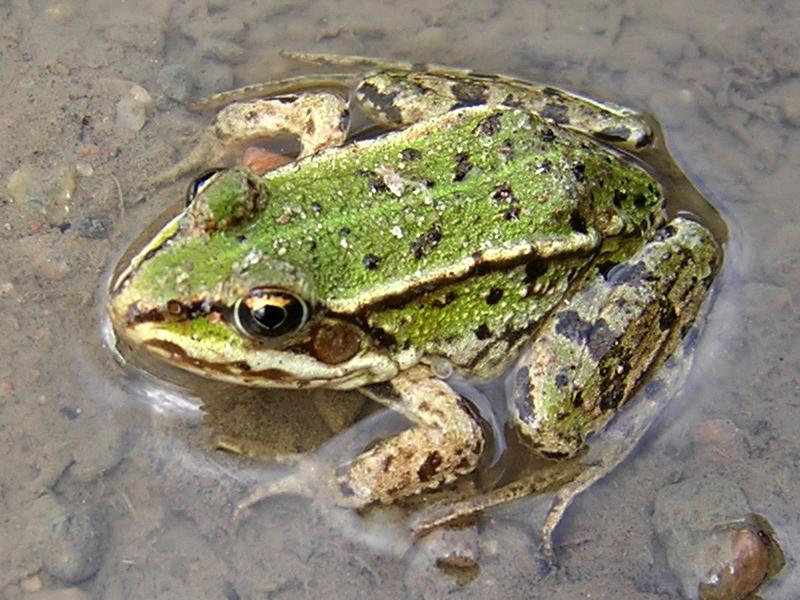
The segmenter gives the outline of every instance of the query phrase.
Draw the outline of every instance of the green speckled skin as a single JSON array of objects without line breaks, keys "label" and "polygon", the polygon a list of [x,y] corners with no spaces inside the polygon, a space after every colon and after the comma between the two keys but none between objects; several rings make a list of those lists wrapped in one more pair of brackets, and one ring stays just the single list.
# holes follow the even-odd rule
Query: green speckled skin
[{"label": "green speckled skin", "polygon": [[[313,136],[324,114],[326,139],[339,140],[346,111],[338,104],[291,126],[309,155],[259,176],[242,167],[222,171],[199,187],[195,199],[135,256],[112,285],[109,313],[118,335],[178,366],[214,378],[256,386],[354,388],[406,415],[413,425],[344,464],[335,479],[345,502],[353,506],[386,503],[437,487],[475,469],[486,442],[479,419],[444,379],[443,362],[472,377],[491,378],[509,369],[511,413],[534,450],[548,456],[571,456],[581,450],[585,436],[603,426],[644,380],[673,351],[696,316],[719,262],[719,249],[706,228],[680,217],[666,224],[661,186],[628,155],[595,140],[604,139],[631,150],[652,140],[649,126],[634,111],[520,81],[447,71],[413,72],[400,68],[369,73],[352,87],[365,113],[398,131],[317,151],[302,136]],[[281,109],[280,119],[263,118],[269,124],[331,100],[331,95],[307,93],[234,106],[227,114],[240,115],[249,136],[258,119],[251,111]],[[299,314],[297,324],[272,337],[249,327],[259,306],[281,316],[285,300]],[[342,64],[370,62],[357,57],[343,59]],[[285,81],[272,86],[285,91]]]},{"label": "green speckled skin", "polygon": [[[647,237],[662,220],[661,188],[643,171],[590,140],[551,126],[536,116],[516,109],[464,108],[383,137],[331,150],[257,178],[234,170],[217,179],[185,212],[167,251],[159,251],[141,265],[120,296],[150,300],[137,311],[162,310],[169,300],[230,306],[254,284],[284,285],[312,300],[317,312],[338,315],[357,315],[394,337],[399,344],[411,344],[425,354],[440,354],[463,366],[470,365],[498,332],[515,341],[553,307],[608,236]],[[504,297],[491,305],[486,298],[492,289],[501,290]],[[483,326],[492,333],[477,341],[474,332]],[[505,267],[487,275],[470,277],[471,272]],[[219,276],[223,271],[240,273],[237,278]],[[426,286],[435,288],[434,293],[414,293]],[[364,263],[369,256],[377,263],[371,268]]]}]

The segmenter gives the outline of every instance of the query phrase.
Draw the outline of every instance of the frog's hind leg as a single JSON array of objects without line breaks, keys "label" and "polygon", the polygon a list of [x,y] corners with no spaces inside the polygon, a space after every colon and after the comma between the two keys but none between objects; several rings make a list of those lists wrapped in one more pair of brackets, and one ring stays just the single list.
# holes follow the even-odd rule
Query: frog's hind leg
[{"label": "frog's hind leg", "polygon": [[290,50],[281,50],[279,53],[282,57],[302,63],[323,66],[348,67],[349,68],[390,69],[398,71],[412,71],[420,67],[412,63],[358,55],[343,55],[324,53],[303,52]]},{"label": "frog's hind leg", "polygon": [[289,94],[295,94],[306,91],[327,89],[339,91],[342,96],[346,96],[356,77],[353,73],[331,73],[322,75],[302,75],[273,81],[256,83],[225,91],[195,101],[188,106],[189,110],[196,112],[202,112],[221,109],[232,103]]},{"label": "frog's hind leg", "polygon": [[698,223],[678,217],[659,230],[653,240],[605,274],[600,272],[561,309],[553,313],[511,372],[509,403],[519,429],[541,453],[548,455],[574,456],[585,447],[584,437],[602,429],[604,433],[592,439],[581,470],[562,487],[538,473],[480,497],[422,517],[416,527],[419,533],[478,510],[545,489],[558,489],[542,528],[542,553],[549,561],[553,558],[552,533],[575,497],[609,472],[629,455],[672,395],[678,392],[676,378],[655,387],[662,392],[643,397],[629,407],[622,407],[641,386],[645,374],[664,365],[666,373],[672,373],[675,362],[687,367],[689,360],[668,361],[695,320],[719,262],[719,251],[710,232]]},{"label": "frog's hind leg", "polygon": [[661,388],[659,398],[642,399],[630,407],[604,430],[603,434],[585,455],[569,459],[566,463],[554,467],[551,477],[538,471],[526,477],[480,495],[423,509],[415,515],[411,528],[417,538],[424,536],[436,528],[447,525],[488,509],[517,499],[534,495],[544,495],[550,503],[543,522],[535,524],[541,534],[540,552],[546,566],[555,564],[556,560],[553,542],[554,531],[575,498],[609,473],[633,451],[663,408],[667,386]]},{"label": "frog's hind leg", "polygon": [[285,96],[234,103],[219,112],[214,122],[204,133],[188,156],[156,179],[155,184],[170,183],[184,174],[198,169],[224,165],[231,153],[246,145],[251,145],[280,134],[289,134],[297,137],[301,146],[300,157],[311,155],[325,148],[342,145],[346,139],[349,123],[348,102],[337,94],[321,92]]}]

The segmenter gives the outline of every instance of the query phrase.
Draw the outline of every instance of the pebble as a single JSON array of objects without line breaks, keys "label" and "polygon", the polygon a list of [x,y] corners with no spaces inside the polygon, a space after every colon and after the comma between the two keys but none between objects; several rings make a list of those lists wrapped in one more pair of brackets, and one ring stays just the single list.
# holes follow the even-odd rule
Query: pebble
[{"label": "pebble", "polygon": [[164,66],[159,72],[157,78],[158,83],[164,95],[173,100],[180,102],[185,102],[191,95],[194,85],[190,71],[181,64],[170,64]]},{"label": "pebble", "polygon": [[248,53],[243,47],[236,43],[219,39],[211,38],[203,41],[202,46],[202,56],[216,61],[232,64],[239,64],[244,62],[248,57]]},{"label": "pebble", "polygon": [[70,4],[64,3],[58,3],[44,10],[47,17],[58,23],[64,23],[72,19],[74,15],[74,9]]},{"label": "pebble", "polygon": [[57,225],[63,222],[76,190],[75,168],[63,165],[47,171],[30,164],[26,164],[18,168],[9,178],[7,185],[8,192],[12,199],[22,207],[37,213],[45,215],[47,220],[50,224]]},{"label": "pebble", "polygon": [[142,87],[134,84],[123,96],[118,102],[116,108],[116,125],[120,128],[132,131],[140,131],[146,122],[147,114],[147,110],[152,106],[153,102],[149,92]]},{"label": "pebble", "polygon": [[744,527],[742,528],[719,531],[714,537],[719,541],[718,545],[711,547],[704,558],[708,561],[713,561],[714,566],[710,570],[706,580],[698,585],[698,597],[703,600],[738,600],[747,596],[758,587],[768,574],[768,551],[757,530],[755,531]]},{"label": "pebble", "polygon": [[61,588],[59,589],[52,589],[42,591],[26,596],[26,600],[90,600],[90,596],[84,591],[79,588]]},{"label": "pebble", "polygon": [[42,584],[41,580],[38,576],[34,575],[25,579],[20,582],[20,587],[23,592],[30,593],[39,592],[42,588]]},{"label": "pebble", "polygon": [[101,566],[108,540],[108,525],[99,510],[86,507],[80,507],[72,510],[67,509],[49,523],[49,539],[42,552],[43,566],[49,574],[65,583],[78,584],[94,576]]},{"label": "pebble", "polygon": [[751,513],[748,501],[741,489],[733,483],[717,476],[708,476],[688,479],[661,489],[657,495],[653,520],[657,537],[665,551],[669,566],[680,583],[684,596],[693,600],[740,600],[757,588],[766,578],[781,569],[783,559],[779,546],[765,531],[771,529],[763,519]]},{"label": "pebble", "polygon": [[100,214],[88,214],[80,216],[74,223],[79,236],[88,239],[107,239],[113,228],[113,222],[108,216]]}]

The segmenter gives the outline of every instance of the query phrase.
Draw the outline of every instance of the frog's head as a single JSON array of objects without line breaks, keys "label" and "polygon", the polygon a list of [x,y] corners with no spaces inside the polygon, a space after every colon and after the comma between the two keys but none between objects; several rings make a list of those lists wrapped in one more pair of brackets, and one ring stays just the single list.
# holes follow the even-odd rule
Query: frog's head
[{"label": "frog's head", "polygon": [[264,185],[248,171],[230,170],[206,174],[190,185],[187,208],[159,231],[130,262],[113,282],[108,310],[116,333],[135,348],[142,348],[179,367],[211,378],[267,387],[355,387],[392,377],[398,370],[397,357],[391,357],[375,349],[367,333],[350,320],[323,314],[313,279],[303,267],[282,259],[282,250],[249,241],[264,224],[252,222]]}]

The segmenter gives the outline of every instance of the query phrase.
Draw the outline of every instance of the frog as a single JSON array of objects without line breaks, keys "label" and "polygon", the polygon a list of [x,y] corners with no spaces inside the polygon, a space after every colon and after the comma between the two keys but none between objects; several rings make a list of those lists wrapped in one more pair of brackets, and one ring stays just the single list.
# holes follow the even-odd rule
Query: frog
[{"label": "frog", "polygon": [[[450,383],[454,373],[479,381],[504,380],[510,420],[532,454],[557,463],[585,453],[587,441],[630,412],[638,425],[614,442],[607,456],[566,479],[533,477],[446,503],[415,528],[418,534],[560,482],[542,533],[542,554],[553,557],[552,533],[571,500],[624,459],[660,411],[651,405],[635,413],[627,403],[678,348],[700,312],[721,261],[721,246],[707,226],[686,215],[668,217],[663,188],[635,154],[653,143],[653,131],[640,112],[548,86],[463,70],[315,54],[291,54],[296,59],[357,69],[357,73],[296,77],[226,92],[203,105],[223,108],[191,153],[161,178],[171,180],[223,160],[232,147],[285,133],[298,137],[298,157],[259,175],[242,165],[217,168],[194,177],[183,209],[120,266],[109,288],[108,314],[119,340],[175,366],[207,378],[265,388],[356,390],[405,417],[409,425],[311,478],[344,506],[360,510],[399,503],[444,489],[474,474],[489,444],[486,417]],[[358,112],[376,130],[355,136],[350,124]],[[239,504],[248,507],[272,492],[261,488]]]}]

